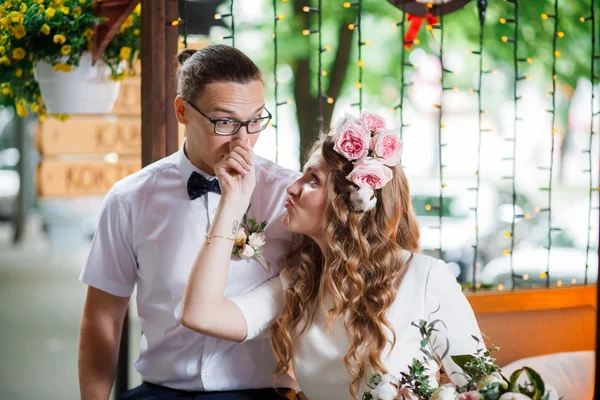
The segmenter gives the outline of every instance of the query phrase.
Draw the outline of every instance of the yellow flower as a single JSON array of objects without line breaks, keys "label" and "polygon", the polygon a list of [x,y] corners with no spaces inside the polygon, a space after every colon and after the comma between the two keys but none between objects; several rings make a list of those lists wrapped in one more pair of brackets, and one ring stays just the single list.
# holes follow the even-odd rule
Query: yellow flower
[{"label": "yellow flower", "polygon": [[26,51],[22,48],[18,47],[20,48],[15,48],[13,51],[13,58],[16,60],[21,60],[25,57],[26,53]]},{"label": "yellow flower", "polygon": [[17,115],[21,117],[24,117],[28,115],[28,111],[27,110],[25,101],[21,99],[17,99],[15,103]]},{"label": "yellow flower", "polygon": [[121,48],[120,53],[120,57],[122,60],[126,60],[130,57],[132,49],[130,47],[126,46],[125,46]]},{"label": "yellow flower", "polygon": [[69,13],[69,8],[64,6],[62,6],[61,5],[60,10],[63,14],[68,15]]},{"label": "yellow flower", "polygon": [[39,4],[43,4],[44,2],[44,0],[36,0],[36,2],[39,6]]},{"label": "yellow flower", "polygon": [[44,24],[40,29],[40,32],[47,36],[48,35],[50,34],[50,26],[49,28],[48,24]]},{"label": "yellow flower", "polygon": [[6,56],[2,56],[1,58],[0,56],[0,64],[2,64],[6,66],[10,66],[11,64],[11,63],[10,59]]},{"label": "yellow flower", "polygon": [[16,77],[21,77],[23,73],[23,70],[20,68],[18,68],[15,73]]},{"label": "yellow flower", "polygon": [[73,15],[78,17],[79,16],[82,14],[82,9],[79,7],[73,7],[72,9]]},{"label": "yellow flower", "polygon": [[79,3],[82,4],[86,4],[86,0],[79,0]]},{"label": "yellow flower", "polygon": [[134,19],[133,15],[129,15],[124,22],[122,26],[124,28],[128,28],[132,26],[133,26],[134,20]]},{"label": "yellow flower", "polygon": [[45,10],[45,6],[44,5],[40,5],[38,10],[38,14],[40,14],[44,13]]},{"label": "yellow flower", "polygon": [[53,0],[52,5],[54,7],[59,7],[63,5],[64,1],[62,0]]},{"label": "yellow flower", "polygon": [[14,23],[22,24],[24,20],[24,18],[22,14],[16,11],[12,11],[9,15],[10,20]]},{"label": "yellow flower", "polygon": [[65,45],[61,47],[61,50],[60,50],[63,55],[67,55],[70,54],[71,50],[71,46],[69,45]]},{"label": "yellow flower", "polygon": [[54,8],[50,7],[46,9],[45,13],[47,18],[53,18],[56,12],[56,10]]},{"label": "yellow flower", "polygon": [[139,16],[141,12],[141,3],[138,3],[138,4],[135,8],[133,12],[137,15]]},{"label": "yellow flower", "polygon": [[12,97],[14,93],[13,92],[10,88],[3,88],[1,91],[1,92],[3,95]]},{"label": "yellow flower", "polygon": [[140,34],[140,29],[134,29],[134,36],[139,36]]},{"label": "yellow flower", "polygon": [[27,34],[23,25],[17,25],[12,28],[12,32],[14,36],[16,39],[20,39],[24,37]]},{"label": "yellow flower", "polygon": [[0,45],[0,55],[4,55],[6,51],[6,47],[2,45]]},{"label": "yellow flower", "polygon": [[54,43],[61,44],[61,45],[65,43],[66,42],[66,38],[64,35],[60,34],[55,34],[53,38]]},{"label": "yellow flower", "polygon": [[31,103],[30,106],[30,108],[32,111],[37,113],[39,109],[39,104],[37,103]]},{"label": "yellow flower", "polygon": [[83,34],[86,39],[90,40],[93,36],[94,34],[93,29],[89,28]]},{"label": "yellow flower", "polygon": [[21,3],[20,7],[20,11],[21,13],[25,13],[27,9],[27,5],[25,3]]},{"label": "yellow flower", "polygon": [[67,72],[71,72],[72,68],[71,66],[67,64],[58,63],[53,66],[53,70],[57,72],[60,71]]},{"label": "yellow flower", "polygon": [[43,122],[47,120],[47,115],[43,114],[41,115],[39,115],[39,119],[42,123]]}]

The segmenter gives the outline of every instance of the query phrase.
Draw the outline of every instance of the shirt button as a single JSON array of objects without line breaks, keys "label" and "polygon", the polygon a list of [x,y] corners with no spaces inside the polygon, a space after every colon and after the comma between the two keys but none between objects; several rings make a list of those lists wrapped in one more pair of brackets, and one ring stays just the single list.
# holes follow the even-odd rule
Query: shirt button
[{"label": "shirt button", "polygon": [[209,372],[205,372],[203,375],[206,377],[210,376],[210,373]]}]

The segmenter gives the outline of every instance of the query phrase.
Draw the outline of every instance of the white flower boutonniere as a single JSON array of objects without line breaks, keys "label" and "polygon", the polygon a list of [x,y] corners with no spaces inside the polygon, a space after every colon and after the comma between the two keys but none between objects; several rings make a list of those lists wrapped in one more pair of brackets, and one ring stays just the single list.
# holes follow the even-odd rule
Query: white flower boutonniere
[{"label": "white flower boutonniere", "polygon": [[236,233],[232,255],[237,256],[243,259],[249,259],[253,258],[257,259],[266,270],[269,270],[270,265],[263,253],[262,248],[266,242],[266,237],[264,233],[264,230],[267,224],[266,221],[259,223],[253,218],[248,218],[248,212],[246,212],[243,217],[243,221]]}]

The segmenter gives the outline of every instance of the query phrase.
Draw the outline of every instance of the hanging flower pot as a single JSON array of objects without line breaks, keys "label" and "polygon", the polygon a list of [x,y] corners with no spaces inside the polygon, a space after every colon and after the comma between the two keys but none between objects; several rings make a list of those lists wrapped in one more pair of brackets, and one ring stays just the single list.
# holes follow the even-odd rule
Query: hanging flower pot
[{"label": "hanging flower pot", "polygon": [[[1,11],[0,36],[3,41],[0,47],[0,93],[13,101],[19,117],[27,115],[29,110],[44,118],[48,112],[54,114],[107,113],[111,111],[120,87],[119,80],[134,72],[132,64],[140,49],[140,19],[141,7],[138,0],[106,0],[106,7],[94,7],[97,2],[78,0],[57,0],[52,2],[31,1],[23,2],[6,2]],[[117,4],[118,8],[119,16],[115,17],[114,11]],[[113,35],[108,37],[105,31]]]},{"label": "hanging flower pot", "polygon": [[36,62],[34,66],[34,76],[40,87],[41,94],[49,114],[105,114],[110,113],[117,98],[121,82],[111,79],[111,69],[101,59],[92,66],[92,53],[84,52],[81,56],[78,66],[72,66],[61,63],[53,66],[44,61]]}]

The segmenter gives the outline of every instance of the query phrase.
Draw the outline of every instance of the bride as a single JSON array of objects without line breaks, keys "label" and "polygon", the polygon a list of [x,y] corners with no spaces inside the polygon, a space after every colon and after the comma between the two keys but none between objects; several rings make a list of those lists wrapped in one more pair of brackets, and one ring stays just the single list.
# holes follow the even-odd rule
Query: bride
[{"label": "bride", "polygon": [[[474,354],[477,350],[477,343],[472,336],[482,338],[473,312],[460,287],[444,262],[418,253],[419,229],[412,209],[407,179],[400,165],[402,143],[395,133],[385,129],[385,121],[377,115],[364,114],[358,119],[346,115],[330,134],[323,135],[313,146],[301,177],[288,187],[287,211],[282,222],[289,231],[303,235],[303,243],[288,259],[288,264],[281,274],[241,296],[230,298],[224,296],[234,238],[256,187],[251,146],[237,146],[215,168],[222,194],[215,220],[200,248],[187,282],[182,303],[181,324],[203,334],[239,343],[268,335],[278,362],[274,375],[286,373],[292,365],[298,384],[309,400],[359,398],[368,388],[366,384],[373,373],[405,373],[414,358],[422,359],[419,330],[410,324],[415,320],[439,319],[443,322],[429,340],[439,362],[428,362],[433,378],[442,365],[451,380],[458,385],[466,383],[459,368],[449,357],[455,354]],[[449,341],[451,351],[443,358],[446,345]]]}]

